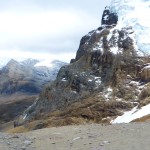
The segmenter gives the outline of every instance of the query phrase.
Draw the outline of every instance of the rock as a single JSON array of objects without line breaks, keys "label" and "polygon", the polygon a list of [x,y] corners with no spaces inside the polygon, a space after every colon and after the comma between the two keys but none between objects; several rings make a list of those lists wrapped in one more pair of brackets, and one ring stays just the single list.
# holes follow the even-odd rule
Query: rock
[{"label": "rock", "polygon": [[19,138],[19,136],[17,135],[13,135],[12,138]]},{"label": "rock", "polygon": [[[102,46],[106,42],[105,45],[110,45],[110,51],[104,48],[102,53],[101,49],[93,50],[97,47],[97,43],[100,39],[100,37],[104,37],[109,35],[109,29],[105,29],[101,32],[97,34],[97,31],[93,31],[90,34],[90,41],[88,37],[89,35],[86,36],[81,40],[78,52],[76,58],[76,62],[75,62],[70,65],[61,68],[58,74],[55,82],[49,87],[44,90],[41,94],[38,102],[35,107],[37,112],[52,111],[57,110],[55,109],[65,108],[65,106],[73,103],[85,97],[86,97],[92,93],[100,92],[104,90],[104,85],[118,84],[119,79],[117,76],[117,71],[121,70],[126,71],[130,74],[130,72],[136,72],[136,65],[138,65],[138,61],[135,65],[136,58],[134,58],[134,54],[129,52],[132,50],[128,44],[124,46],[125,41],[120,44],[118,48],[118,51],[122,49],[119,54],[115,54],[111,51],[111,47],[112,47],[118,43],[114,41],[114,35],[117,33],[119,41],[121,39],[119,31],[115,30],[112,32],[112,36],[109,41],[102,41],[101,42]],[[124,35],[128,37],[128,28],[120,31],[125,33]],[[88,40],[88,45],[86,48],[86,43]],[[124,60],[124,64],[120,63]],[[42,101],[47,102],[43,103]],[[81,61],[77,61],[78,59]]]},{"label": "rock", "polygon": [[[59,70],[56,80],[51,84],[44,89],[41,93],[38,100],[30,107],[25,111],[28,115],[28,119],[23,120],[26,121],[35,120],[41,118],[41,119],[48,114],[54,117],[51,121],[52,126],[58,125],[59,126],[63,125],[83,123],[92,122],[109,124],[112,118],[122,114],[122,112],[130,109],[138,105],[132,102],[139,102],[140,100],[139,84],[141,81],[141,71],[145,64],[150,62],[150,58],[146,59],[139,55],[139,49],[137,49],[136,41],[134,32],[132,28],[133,27],[115,28],[112,26],[117,24],[118,18],[117,14],[113,13],[107,7],[104,11],[102,18],[102,26],[97,29],[93,30],[86,35],[82,37],[75,59],[71,61],[71,64],[63,67]],[[46,127],[46,123],[42,123],[42,127]],[[144,86],[150,81],[145,80]],[[143,78],[148,78],[147,72]],[[130,84],[132,82],[137,83],[135,84]]]},{"label": "rock", "polygon": [[26,146],[31,145],[32,142],[27,140],[25,141],[24,142],[24,143]]},{"label": "rock", "polygon": [[21,149],[22,150],[26,150],[26,146],[22,146]]},{"label": "rock", "polygon": [[150,81],[150,64],[145,64],[145,65],[141,71],[140,73],[141,77],[142,80],[145,81]]},{"label": "rock", "polygon": [[107,141],[103,141],[103,144],[109,144],[111,142]]},{"label": "rock", "polygon": [[67,63],[62,62],[55,60],[52,63],[53,67],[51,68],[44,66],[36,66],[39,62],[38,60],[30,59],[25,60],[21,62],[19,62],[13,59],[11,59],[2,69],[0,69],[1,75],[0,73],[1,78],[0,85],[0,93],[3,95],[9,95],[13,94],[17,92],[27,93],[34,94],[40,93],[45,84],[49,81],[49,82],[55,80],[56,77],[59,69],[64,65],[67,65]]},{"label": "rock", "polygon": [[105,7],[105,9],[103,13],[102,18],[101,25],[109,25],[107,26],[112,25],[116,25],[118,21],[118,15],[115,13],[111,13],[109,7]]},{"label": "rock", "polygon": [[7,145],[11,145],[11,143],[9,142],[7,142]]},{"label": "rock", "polygon": [[77,137],[73,139],[73,141],[78,140],[82,137]]}]

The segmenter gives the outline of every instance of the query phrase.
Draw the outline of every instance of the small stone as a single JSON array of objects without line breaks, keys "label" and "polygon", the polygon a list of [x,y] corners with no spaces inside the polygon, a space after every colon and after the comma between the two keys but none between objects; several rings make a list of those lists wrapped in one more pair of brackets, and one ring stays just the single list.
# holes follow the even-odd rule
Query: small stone
[{"label": "small stone", "polygon": [[73,146],[73,143],[71,141],[70,146]]},{"label": "small stone", "polygon": [[27,140],[23,143],[26,145],[30,145],[32,142]]},{"label": "small stone", "polygon": [[97,136],[93,136],[92,135],[88,136],[88,138],[95,138]]},{"label": "small stone", "polygon": [[19,136],[17,135],[13,135],[12,138],[19,138]]},{"label": "small stone", "polygon": [[77,137],[73,139],[73,141],[78,140],[82,137]]},{"label": "small stone", "polygon": [[111,142],[107,141],[103,141],[103,144],[109,144]]},{"label": "small stone", "polygon": [[7,142],[7,145],[11,145],[10,142]]},{"label": "small stone", "polygon": [[35,140],[37,138],[35,136],[30,138],[31,140]]},{"label": "small stone", "polygon": [[21,150],[26,150],[26,148],[27,147],[23,146],[22,145]]}]

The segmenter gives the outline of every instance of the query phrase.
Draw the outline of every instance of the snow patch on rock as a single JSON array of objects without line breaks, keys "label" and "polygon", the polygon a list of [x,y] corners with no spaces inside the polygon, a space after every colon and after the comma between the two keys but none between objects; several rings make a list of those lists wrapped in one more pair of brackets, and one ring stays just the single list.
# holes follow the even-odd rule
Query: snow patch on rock
[{"label": "snow patch on rock", "polygon": [[132,109],[132,110],[125,112],[124,113],[122,116],[118,116],[116,119],[111,122],[112,124],[119,123],[128,123],[138,118],[141,118],[142,117],[150,114],[150,104],[149,104],[145,106],[144,106],[140,109],[137,108],[137,106]]}]

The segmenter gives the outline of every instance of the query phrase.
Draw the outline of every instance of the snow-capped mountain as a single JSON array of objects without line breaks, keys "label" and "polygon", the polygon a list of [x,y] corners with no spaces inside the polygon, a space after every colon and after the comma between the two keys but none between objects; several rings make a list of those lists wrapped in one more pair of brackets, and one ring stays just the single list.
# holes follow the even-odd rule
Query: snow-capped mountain
[{"label": "snow-capped mountain", "polygon": [[1,68],[7,64],[10,59],[11,58],[0,58],[0,68]]},{"label": "snow-capped mountain", "polygon": [[35,93],[39,93],[45,84],[54,80],[55,80],[56,77],[58,72],[61,67],[67,64],[63,62],[55,60],[53,61],[49,61],[49,64],[41,64],[40,66],[40,60],[33,59],[29,59],[18,61],[17,61],[13,59],[9,60],[10,59],[1,59],[5,61],[0,61],[5,63],[1,63],[2,68],[0,70],[0,93],[3,94],[12,94],[16,92],[24,92]]},{"label": "snow-capped mountain", "polygon": [[[23,65],[26,66],[30,66],[28,67],[32,66],[35,66],[38,62],[39,64],[40,60],[28,58],[28,59],[23,60],[19,61],[18,62]],[[16,61],[17,61],[17,60],[16,59]]]},{"label": "snow-capped mountain", "polygon": [[22,58],[15,58],[7,57],[3,58],[5,57],[0,57],[0,68],[1,68],[7,65],[8,62],[13,59],[14,60],[15,60],[21,64],[24,65],[26,65],[38,67],[44,66],[50,68],[56,68],[60,66],[60,68],[63,64],[67,64],[68,63],[64,62],[57,60],[41,59],[42,60],[37,59],[27,58],[28,59]]},{"label": "snow-capped mountain", "polygon": [[136,40],[139,51],[140,50],[147,54],[150,54],[150,23],[149,19],[150,9],[150,0],[112,0],[111,3],[110,7],[110,11],[114,13],[117,13],[118,17],[118,22],[116,28],[119,29],[125,27],[132,27],[135,33]]}]

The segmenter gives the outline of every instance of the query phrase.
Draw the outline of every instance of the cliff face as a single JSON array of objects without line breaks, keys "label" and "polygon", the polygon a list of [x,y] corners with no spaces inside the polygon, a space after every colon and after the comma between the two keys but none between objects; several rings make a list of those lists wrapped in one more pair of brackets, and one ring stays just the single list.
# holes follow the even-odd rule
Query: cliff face
[{"label": "cliff face", "polygon": [[122,114],[122,111],[130,109],[144,101],[147,102],[148,94],[142,95],[144,89],[146,90],[149,86],[150,77],[149,68],[150,58],[140,51],[136,43],[135,33],[131,26],[126,27],[119,29],[116,27],[118,19],[117,13],[112,13],[107,7],[103,13],[102,20],[102,26],[97,29],[90,32],[81,39],[78,51],[77,50],[76,58],[71,60],[70,64],[61,68],[59,72],[55,81],[50,85],[45,88],[40,95],[38,100],[29,108],[25,112],[21,118],[25,118],[20,123],[25,122],[34,119],[49,115],[52,117],[54,112],[59,110],[59,112],[56,116],[60,118],[63,116],[63,118],[67,119],[72,117],[78,120],[82,119],[86,122],[92,121],[97,122],[103,122],[103,120],[108,120],[105,122],[109,122],[112,118]]}]

